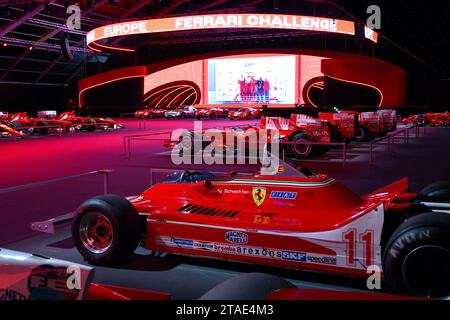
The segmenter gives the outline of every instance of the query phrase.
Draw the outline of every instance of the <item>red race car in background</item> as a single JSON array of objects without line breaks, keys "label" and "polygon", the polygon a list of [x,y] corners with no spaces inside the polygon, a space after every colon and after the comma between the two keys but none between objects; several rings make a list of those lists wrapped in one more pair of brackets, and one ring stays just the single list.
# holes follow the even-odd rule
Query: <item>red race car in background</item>
[{"label": "red race car in background", "polygon": [[[372,137],[384,134],[388,132],[396,130],[396,110],[385,109],[381,110],[364,112],[341,110],[336,114],[349,115],[353,114],[356,118],[354,120],[354,125],[355,131],[353,140],[360,141],[366,141]],[[340,130],[341,137],[350,138],[350,125],[349,123],[344,126],[347,128],[347,132]],[[340,129],[340,125],[338,123],[336,127]]]},{"label": "red race car in background", "polygon": [[150,108],[136,111],[135,113],[135,117],[139,119],[148,119],[159,118],[163,118],[166,111],[165,109],[158,107],[154,108]]},{"label": "red race car in background", "polygon": [[195,117],[198,119],[207,118],[212,119],[221,118],[225,118],[229,115],[229,110],[219,107],[212,107],[210,108],[198,109],[195,114]]},{"label": "red race car in background", "polygon": [[0,122],[0,137],[22,137],[27,135],[27,134],[21,131],[16,130],[13,128],[12,128],[1,121]]},{"label": "red race car in background", "polygon": [[408,193],[408,179],[404,178],[390,185],[363,196],[356,194],[331,177],[306,171],[298,171],[283,162],[277,175],[240,176],[234,172],[219,176],[204,172],[181,171],[173,173],[160,183],[155,184],[141,194],[127,199],[113,195],[98,196],[83,203],[76,212],[72,225],[72,236],[79,251],[88,263],[107,265],[126,258],[131,255],[140,243],[149,250],[258,264],[360,277],[367,277],[368,268],[375,268],[382,272],[390,289],[396,292],[426,297],[442,297],[450,294],[450,192],[450,182],[434,184],[417,193]]},{"label": "red race car in background", "polygon": [[228,114],[227,118],[231,120],[236,120],[234,119],[241,120],[259,119],[262,115],[262,110],[248,107],[244,107],[246,108],[241,108],[237,110],[231,110]]},{"label": "red race car in background", "polygon": [[95,131],[97,129],[103,130],[112,129],[119,129],[125,126],[122,124],[117,124],[114,120],[110,118],[94,117],[82,117],[76,116],[75,111],[66,111],[68,112],[63,112],[55,117],[55,121],[63,121],[71,123],[77,130]]},{"label": "red race car in background", "polygon": [[[245,140],[245,146],[248,151],[249,142],[247,138],[255,135],[258,140],[260,135],[260,130],[264,130],[262,137],[266,139],[270,146],[271,130],[278,130],[281,147],[285,149],[292,156],[298,158],[308,158],[313,155],[326,152],[327,148],[326,144],[329,143],[331,138],[330,133],[329,126],[315,118],[306,115],[298,114],[292,114],[290,119],[279,117],[271,117],[263,116],[260,122],[260,126],[244,126],[231,128],[227,128],[223,130],[214,129],[214,132],[209,132],[212,134],[216,132],[223,135],[224,146],[219,146],[219,149],[223,148],[224,153],[230,150],[237,151],[234,144],[234,140],[228,141],[226,135],[232,135],[239,139]],[[192,144],[195,139],[203,140],[202,145],[202,150],[211,143],[201,137],[207,132],[197,132],[187,131],[186,134],[190,135]],[[170,148],[174,148],[179,144],[185,144],[184,135],[182,135],[177,139],[172,139],[164,141],[164,146]],[[195,152],[193,144],[185,148]],[[323,143],[322,145],[318,144],[311,144],[311,142],[319,143]],[[226,145],[229,141],[233,145]]]},{"label": "red race car in background", "polygon": [[29,117],[27,112],[22,112],[18,113],[15,113],[8,116],[8,121],[11,127],[17,130],[21,131],[26,130],[30,134],[37,134],[42,135],[54,133],[69,132],[73,131],[74,129],[73,125],[69,122],[52,119],[44,118],[33,118]]},{"label": "red race car in background", "polygon": [[424,114],[412,115],[402,120],[403,124],[411,124],[419,126],[446,126],[450,125],[450,115],[449,111],[444,113],[428,113]]},{"label": "red race car in background", "polygon": [[167,119],[175,118],[180,119],[190,118],[194,118],[197,111],[195,107],[191,106],[180,106],[173,109],[167,110],[165,111],[164,116]]}]

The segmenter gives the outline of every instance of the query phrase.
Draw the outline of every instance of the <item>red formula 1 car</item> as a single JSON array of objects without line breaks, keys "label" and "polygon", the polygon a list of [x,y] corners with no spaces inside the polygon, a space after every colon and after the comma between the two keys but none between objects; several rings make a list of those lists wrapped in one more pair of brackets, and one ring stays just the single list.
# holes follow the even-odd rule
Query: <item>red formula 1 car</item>
[{"label": "red formula 1 car", "polygon": [[241,120],[259,119],[262,115],[262,110],[253,108],[246,107],[237,110],[233,110],[228,113],[227,118],[231,120],[236,120],[234,119]]},{"label": "red formula 1 car", "polygon": [[[290,119],[279,117],[271,117],[263,116],[260,122],[260,126],[245,126],[230,128],[219,130],[215,129],[209,132],[186,132],[191,138],[191,145],[184,148],[183,152],[190,148],[191,152],[196,150],[192,144],[196,140],[202,140],[202,150],[206,148],[210,143],[212,139],[206,138],[209,134],[213,135],[217,132],[222,135],[223,145],[219,145],[219,151],[227,152],[229,150],[238,151],[234,143],[237,140],[244,140],[246,150],[248,150],[250,138],[257,138],[259,143],[266,142],[270,145],[271,134],[273,130],[277,130],[280,138],[280,148],[284,148],[289,154],[296,158],[308,158],[313,155],[322,153],[327,151],[327,145],[331,139],[329,126],[315,118],[306,115],[298,114],[292,114]],[[183,140],[184,134],[177,139],[165,140],[164,147],[173,148],[179,144],[185,144],[187,140]],[[237,139],[229,139],[228,135],[233,135]],[[231,142],[231,145],[226,144]],[[265,139],[265,141],[258,140]]]},{"label": "red formula 1 car", "polygon": [[74,130],[73,126],[70,122],[47,118],[42,117],[34,118],[29,117],[27,112],[22,112],[9,115],[8,120],[10,126],[15,129],[19,131],[26,131],[30,134],[37,134],[42,135],[54,133],[66,132],[70,132]]},{"label": "red formula 1 car", "polygon": [[444,113],[428,113],[424,114],[412,115],[402,120],[403,124],[411,124],[419,126],[446,126],[450,125],[450,115],[449,111]]},{"label": "red formula 1 car", "polygon": [[198,119],[207,118],[212,119],[221,118],[225,118],[228,116],[229,112],[227,109],[219,107],[210,107],[212,108],[199,109],[196,111],[195,116]]},{"label": "red formula 1 car", "polygon": [[[396,131],[396,110],[384,109],[383,110],[373,111],[368,112],[348,111],[339,111],[338,114],[355,115],[355,135],[353,139],[357,141],[367,141],[371,137],[381,135],[391,131]],[[344,135],[341,136],[345,137]]]},{"label": "red formula 1 car", "polygon": [[166,111],[165,109],[158,107],[154,108],[150,108],[136,111],[135,113],[135,117],[139,119],[148,119],[159,118],[163,118]]},{"label": "red formula 1 car", "polygon": [[76,130],[85,131],[105,130],[110,129],[117,129],[125,127],[123,124],[117,124],[114,120],[110,118],[94,117],[81,117],[76,115],[74,111],[61,112],[62,113],[55,117],[54,121],[62,121],[67,122],[74,126]]},{"label": "red formula 1 car", "polygon": [[425,297],[450,295],[450,182],[430,185],[419,194],[407,192],[409,181],[405,178],[365,196],[359,196],[331,177],[321,174],[301,173],[284,163],[280,174],[267,176],[256,174],[252,176],[240,176],[233,172],[221,176],[205,173],[187,171],[174,173],[137,196],[127,199],[113,195],[98,196],[83,203],[77,211],[72,224],[72,235],[79,252],[91,264],[109,264],[130,256],[141,242],[149,250],[281,267],[365,277],[369,268],[383,272],[385,280],[392,290]]},{"label": "red formula 1 car", "polygon": [[16,130],[13,128],[12,128],[6,124],[4,124],[1,120],[0,123],[0,137],[21,137],[26,136],[26,133]]}]

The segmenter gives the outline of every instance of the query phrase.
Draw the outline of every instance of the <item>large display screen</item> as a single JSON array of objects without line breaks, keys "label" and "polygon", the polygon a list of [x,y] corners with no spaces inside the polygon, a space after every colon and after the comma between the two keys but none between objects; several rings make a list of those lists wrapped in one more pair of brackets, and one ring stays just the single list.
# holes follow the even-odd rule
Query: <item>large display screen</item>
[{"label": "large display screen", "polygon": [[199,60],[178,65],[150,74],[144,79],[144,94],[161,86],[176,81],[185,80],[193,82],[201,89],[201,99],[200,104],[288,104],[303,103],[302,90],[306,83],[311,79],[323,75],[320,70],[322,57],[303,55],[273,54],[256,54],[250,55],[246,54]]},{"label": "large display screen", "polygon": [[248,103],[268,103],[275,104],[279,103],[288,104],[295,103],[296,87],[296,69],[297,64],[295,55],[288,55],[286,56],[244,57],[217,59],[212,59],[208,60],[208,103],[213,104]]}]

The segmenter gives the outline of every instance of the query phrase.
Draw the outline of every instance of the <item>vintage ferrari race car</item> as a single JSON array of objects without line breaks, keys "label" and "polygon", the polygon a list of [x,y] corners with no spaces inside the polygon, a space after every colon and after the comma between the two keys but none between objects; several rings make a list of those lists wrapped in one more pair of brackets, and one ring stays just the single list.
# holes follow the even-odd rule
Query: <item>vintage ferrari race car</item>
[{"label": "vintage ferrari race car", "polygon": [[341,275],[367,277],[368,269],[373,268],[383,272],[385,281],[393,291],[417,296],[438,297],[450,295],[450,182],[434,184],[417,193],[409,193],[407,177],[367,195],[360,196],[329,176],[296,170],[284,162],[278,175],[239,176],[234,172],[220,176],[207,173],[186,171],[174,173],[137,196],[126,199],[115,195],[99,196],[86,201],[78,209],[72,224],[72,236],[79,251],[90,264],[110,264],[130,256],[140,243],[150,250],[281,267],[340,274]]},{"label": "vintage ferrari race car", "polygon": [[148,119],[159,118],[163,118],[166,111],[165,109],[158,107],[154,108],[151,108],[139,110],[138,109],[135,113],[135,117],[139,119]]},{"label": "vintage ferrari race car", "polygon": [[262,110],[253,108],[246,107],[238,110],[233,110],[229,112],[227,118],[231,120],[236,120],[234,119],[241,120],[259,119],[262,115]]},{"label": "vintage ferrari race car", "polygon": [[229,112],[227,109],[219,107],[213,107],[209,108],[206,108],[197,110],[195,114],[196,119],[208,118],[210,119],[223,118],[227,117]]},{"label": "vintage ferrari race car", "polygon": [[412,115],[402,120],[403,124],[411,124],[419,126],[446,126],[450,125],[450,115],[449,111],[444,113],[431,113]]}]

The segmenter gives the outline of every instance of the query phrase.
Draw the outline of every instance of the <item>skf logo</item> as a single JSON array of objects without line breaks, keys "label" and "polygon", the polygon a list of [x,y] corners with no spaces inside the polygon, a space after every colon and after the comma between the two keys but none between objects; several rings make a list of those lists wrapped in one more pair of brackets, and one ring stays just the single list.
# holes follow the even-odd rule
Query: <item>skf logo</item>
[{"label": "skf logo", "polygon": [[252,192],[253,199],[255,203],[257,206],[261,206],[265,199],[266,195],[266,188],[260,187],[253,187]]},{"label": "skf logo", "polygon": [[225,238],[228,242],[240,244],[244,244],[248,242],[248,235],[245,233],[238,231],[230,231],[225,233]]}]

